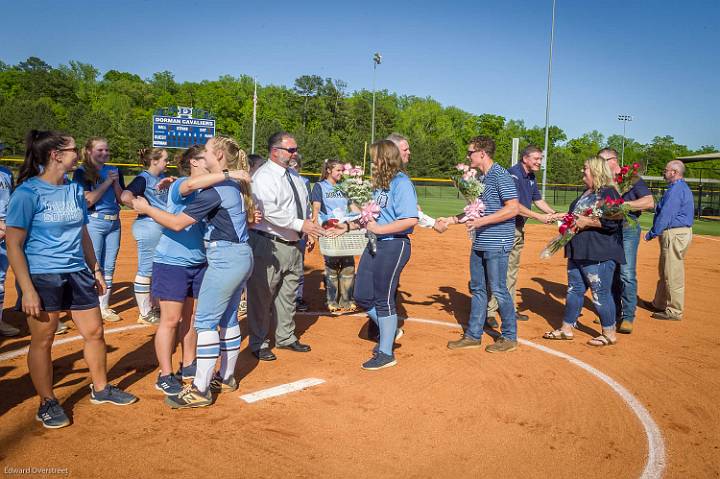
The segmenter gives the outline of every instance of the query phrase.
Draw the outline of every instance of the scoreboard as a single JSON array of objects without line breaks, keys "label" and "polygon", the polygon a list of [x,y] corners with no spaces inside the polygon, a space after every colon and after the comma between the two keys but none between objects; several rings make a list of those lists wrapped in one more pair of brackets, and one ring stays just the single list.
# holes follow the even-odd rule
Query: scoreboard
[{"label": "scoreboard", "polygon": [[153,115],[153,147],[168,148],[187,148],[196,144],[204,144],[215,135],[215,119],[204,119],[175,116]]}]

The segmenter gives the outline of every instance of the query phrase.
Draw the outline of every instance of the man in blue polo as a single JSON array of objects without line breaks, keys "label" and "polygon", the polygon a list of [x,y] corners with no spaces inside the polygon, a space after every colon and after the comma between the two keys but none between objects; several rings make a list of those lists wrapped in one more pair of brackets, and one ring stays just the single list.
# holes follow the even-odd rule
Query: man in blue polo
[{"label": "man in blue polo", "polygon": [[[516,320],[521,321],[528,321],[528,316],[517,311],[516,294],[516,288],[519,269],[521,252],[524,246],[524,228],[527,218],[533,218],[544,223],[550,222],[552,214],[556,214],[555,210],[545,202],[540,193],[534,172],[540,170],[543,155],[542,150],[533,145],[529,145],[521,151],[521,161],[510,168],[508,172],[514,181],[517,191],[519,203],[519,213],[515,218],[514,244],[508,258],[507,285],[510,296],[516,311]],[[493,295],[489,303],[488,311],[489,320],[498,309],[497,301]],[[533,204],[545,214],[541,214],[531,210]]]},{"label": "man in blue polo", "polygon": [[645,236],[645,240],[649,241],[657,237],[660,241],[659,278],[653,302],[642,302],[643,306],[655,312],[650,317],[660,320],[681,320],[683,315],[685,278],[684,271],[684,258],[691,243],[694,212],[694,201],[692,193],[684,178],[685,166],[681,161],[673,160],[666,165],[663,175],[669,186],[657,206],[652,227]]},{"label": "man in blue polo", "polygon": [[[485,188],[481,198],[486,207],[484,216],[466,222],[468,230],[474,232],[474,239],[470,257],[470,291],[472,295],[470,316],[468,326],[462,338],[448,343],[448,349],[461,349],[480,348],[483,329],[486,319],[489,291],[496,297],[502,322],[501,335],[494,343],[485,348],[487,352],[508,352],[517,350],[516,312],[506,284],[508,259],[514,243],[515,217],[518,213],[518,197],[516,185],[506,170],[493,161],[495,150],[495,142],[491,138],[480,136],[471,140],[468,146],[467,155],[471,167],[480,170],[484,176]],[[448,224],[458,224],[463,214],[447,218]]]}]

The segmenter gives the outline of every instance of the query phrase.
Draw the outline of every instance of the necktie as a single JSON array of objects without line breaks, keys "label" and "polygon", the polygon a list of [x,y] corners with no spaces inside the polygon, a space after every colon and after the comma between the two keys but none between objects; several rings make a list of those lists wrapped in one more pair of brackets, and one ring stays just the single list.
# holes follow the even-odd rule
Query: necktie
[{"label": "necktie", "polygon": [[300,200],[299,194],[293,181],[290,173],[288,169],[286,169],[285,174],[286,177],[291,186],[295,203],[296,209],[297,218],[302,220],[304,218],[302,204]]}]

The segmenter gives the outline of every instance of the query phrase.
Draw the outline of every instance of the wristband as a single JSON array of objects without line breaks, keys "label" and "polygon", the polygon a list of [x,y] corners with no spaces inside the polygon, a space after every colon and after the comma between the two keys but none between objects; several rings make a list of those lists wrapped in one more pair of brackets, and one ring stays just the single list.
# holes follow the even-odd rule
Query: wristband
[{"label": "wristband", "polygon": [[347,232],[350,232],[351,228],[350,223],[348,222],[346,223],[347,227]]}]

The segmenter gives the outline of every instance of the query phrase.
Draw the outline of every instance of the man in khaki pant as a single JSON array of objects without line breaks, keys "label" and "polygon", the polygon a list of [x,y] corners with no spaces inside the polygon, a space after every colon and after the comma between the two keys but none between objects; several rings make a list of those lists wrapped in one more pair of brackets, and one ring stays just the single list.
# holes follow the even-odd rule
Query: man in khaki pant
[{"label": "man in khaki pant", "polygon": [[684,308],[684,258],[691,242],[694,211],[694,202],[692,193],[684,179],[685,166],[682,162],[674,160],[667,163],[663,176],[670,185],[657,206],[652,228],[645,236],[646,242],[658,236],[660,241],[659,278],[654,299],[650,302],[643,302],[644,306],[653,311],[652,317],[659,320],[681,320]]},{"label": "man in khaki pant", "polygon": [[[534,218],[542,222],[547,223],[551,221],[551,215],[556,213],[542,198],[538,187],[534,172],[539,170],[542,163],[542,151],[537,147],[530,145],[521,151],[521,161],[508,170],[516,186],[519,200],[519,213],[516,218],[513,248],[509,253],[507,275],[507,286],[516,312],[516,288],[521,252],[524,246],[524,226],[527,218]],[[495,327],[494,313],[498,310],[497,300],[493,297],[488,304],[488,318],[490,326]],[[517,312],[515,318],[519,321],[525,321],[529,319],[527,315]],[[533,203],[546,214],[542,215],[531,210]]]}]

